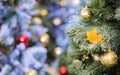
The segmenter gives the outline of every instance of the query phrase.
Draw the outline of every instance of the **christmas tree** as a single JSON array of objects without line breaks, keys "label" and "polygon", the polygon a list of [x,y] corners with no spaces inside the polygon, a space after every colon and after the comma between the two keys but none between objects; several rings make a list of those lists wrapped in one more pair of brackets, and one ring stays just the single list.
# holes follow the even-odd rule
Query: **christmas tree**
[{"label": "christmas tree", "polygon": [[120,54],[120,0],[90,0],[89,2],[85,0],[84,0],[82,8],[78,8],[76,12],[77,13],[72,16],[71,15],[70,21],[68,25],[68,30],[67,28],[66,32],[69,36],[71,41],[71,46],[73,50],[67,54],[71,57],[72,57],[73,62],[68,66],[69,75],[120,75],[120,58],[119,60]]},{"label": "christmas tree", "polygon": [[45,63],[47,56],[47,49],[44,47],[48,44],[49,40],[49,35],[47,34],[48,30],[48,29],[38,23],[39,22],[32,19],[34,12],[32,11],[35,6],[37,2],[34,0],[0,0],[0,37],[0,66],[1,72],[0,70],[0,75],[36,75],[43,74],[41,75],[46,75],[45,68]]}]

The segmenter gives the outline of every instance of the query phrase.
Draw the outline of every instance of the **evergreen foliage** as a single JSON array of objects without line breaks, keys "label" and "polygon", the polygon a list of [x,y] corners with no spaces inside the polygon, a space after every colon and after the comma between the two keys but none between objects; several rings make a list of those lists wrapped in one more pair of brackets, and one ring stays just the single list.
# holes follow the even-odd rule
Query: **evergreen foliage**
[{"label": "evergreen foliage", "polygon": [[[71,40],[71,46],[73,50],[71,52],[70,51],[68,55],[73,58],[73,63],[69,65],[69,75],[120,75],[119,60],[119,58],[117,64],[113,66],[109,67],[103,66],[100,61],[95,61],[93,60],[93,56],[94,54],[98,54],[100,55],[106,52],[110,47],[116,54],[117,52],[118,59],[120,55],[119,50],[120,50],[119,45],[120,47],[120,0],[91,0],[90,4],[88,4],[88,8],[91,10],[92,16],[91,21],[87,22],[81,22],[79,17],[79,22],[78,20],[74,20],[70,21],[69,25],[72,25],[66,31],[66,32],[69,36]],[[90,43],[90,39],[89,41],[87,38],[87,33],[93,31],[91,30],[96,29],[97,33],[97,35],[102,35],[102,39],[105,41],[102,43],[98,42],[94,43]],[[84,61],[82,60],[84,55],[88,56],[88,59],[84,60]],[[97,39],[99,38],[93,38],[91,40]],[[79,14],[76,14],[76,16],[80,16],[81,17]]]}]

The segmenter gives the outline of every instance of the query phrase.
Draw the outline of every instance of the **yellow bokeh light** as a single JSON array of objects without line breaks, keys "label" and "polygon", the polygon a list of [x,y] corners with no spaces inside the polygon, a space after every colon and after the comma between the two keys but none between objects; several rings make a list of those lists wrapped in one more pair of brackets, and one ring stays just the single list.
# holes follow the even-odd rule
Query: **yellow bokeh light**
[{"label": "yellow bokeh light", "polygon": [[40,9],[40,14],[41,16],[45,16],[48,15],[48,10],[46,9],[42,9],[41,11]]}]

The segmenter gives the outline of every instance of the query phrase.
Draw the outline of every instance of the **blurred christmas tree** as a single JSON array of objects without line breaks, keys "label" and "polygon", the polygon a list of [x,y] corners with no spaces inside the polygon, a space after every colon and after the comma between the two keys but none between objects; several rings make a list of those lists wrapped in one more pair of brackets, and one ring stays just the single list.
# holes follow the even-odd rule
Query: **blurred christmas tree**
[{"label": "blurred christmas tree", "polygon": [[72,64],[69,65],[69,75],[120,75],[120,58],[119,60],[120,54],[120,14],[120,0],[90,0],[89,2],[84,0],[84,5],[82,9],[80,8],[77,9],[77,13],[70,18],[69,26],[66,32],[69,36],[71,40],[71,45],[73,50],[70,53],[69,51],[69,56],[73,58],[73,60]]},{"label": "blurred christmas tree", "polygon": [[[66,36],[65,32],[64,32],[66,28],[66,24],[68,20],[69,15],[73,14],[74,12],[73,8],[71,11],[66,5],[66,0],[62,0],[58,1],[54,0],[9,0],[0,0],[0,13],[3,15],[0,15],[0,48],[1,52],[0,61],[1,59],[0,66],[1,70],[0,75],[7,75],[5,74],[12,75],[28,75],[32,74],[32,73],[36,75],[39,74],[43,75],[47,75],[45,71],[49,72],[52,75],[56,75],[56,73],[53,74],[50,72],[55,71],[55,70],[49,66],[55,66],[54,64],[54,60],[57,60],[59,55],[63,52],[63,56],[67,56],[66,55],[67,50],[69,50],[69,40],[68,36]],[[66,61],[62,63],[67,65]],[[49,65],[46,65],[46,61],[47,63]],[[61,66],[63,65],[61,64],[60,64]]]},{"label": "blurred christmas tree", "polygon": [[47,33],[48,31],[49,30],[38,23],[39,22],[32,19],[34,12],[32,11],[35,6],[37,2],[34,0],[0,0],[0,68],[1,70],[0,75],[37,75],[41,74],[42,75],[46,75],[45,68],[45,63],[47,56],[47,49],[45,48],[48,44],[50,40],[50,36]]},{"label": "blurred christmas tree", "polygon": [[[63,26],[64,26],[64,30],[62,27],[61,25],[61,27],[59,26],[61,30],[63,30],[64,33],[68,25],[68,23],[70,16],[75,14],[78,10],[75,9],[81,8],[81,6],[85,3],[81,3],[84,1],[76,0],[60,0],[60,6],[61,4],[61,3],[65,5],[63,6],[62,4],[62,8],[63,7],[67,8],[67,10],[64,14],[63,12],[62,15],[65,20],[64,19],[65,23]],[[67,55],[70,50],[71,52],[71,47],[68,45],[68,46],[70,47],[66,48],[65,49],[61,55],[60,55],[58,60],[59,60],[58,64],[59,62],[58,68],[60,75],[68,75],[68,67],[69,65],[72,61],[71,57],[68,57]],[[67,44],[65,45],[62,46],[66,46]],[[64,3],[65,1],[67,3]],[[70,41],[70,40],[71,39],[67,40]]]},{"label": "blurred christmas tree", "polygon": [[[65,51],[66,53],[69,48],[69,39],[67,35],[66,37],[65,31],[68,21],[69,16],[74,13],[74,10],[70,10],[68,6],[67,8],[66,0],[55,0],[48,2],[48,0],[43,1],[45,2],[40,2],[36,7],[36,11],[38,11],[36,16],[38,16],[36,17],[40,19],[39,20],[40,24],[42,22],[43,25],[47,28],[48,28],[48,34],[49,34],[51,38],[50,42],[51,40],[50,44],[47,45],[48,51],[47,57],[48,57],[47,63],[49,63],[51,65],[54,61],[55,60],[59,58],[58,56],[63,53],[64,53]],[[63,4],[65,5],[62,5]],[[69,13],[66,13],[67,12]]]}]

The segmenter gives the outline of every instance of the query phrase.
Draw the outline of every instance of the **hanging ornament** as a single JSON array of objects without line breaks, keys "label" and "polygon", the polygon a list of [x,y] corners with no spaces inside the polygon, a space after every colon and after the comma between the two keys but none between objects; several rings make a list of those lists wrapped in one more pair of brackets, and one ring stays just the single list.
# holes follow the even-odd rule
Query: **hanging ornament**
[{"label": "hanging ornament", "polygon": [[92,56],[94,60],[95,61],[99,61],[100,59],[99,55],[97,54],[93,54]]},{"label": "hanging ornament", "polygon": [[36,2],[41,3],[45,0],[36,0]]},{"label": "hanging ornament", "polygon": [[48,15],[48,10],[46,9],[42,9],[41,11],[40,9],[40,14],[41,16],[45,16]]},{"label": "hanging ornament", "polygon": [[17,37],[18,44],[19,43],[24,43],[27,47],[29,43],[29,39],[27,35],[23,34]]},{"label": "hanging ornament", "polygon": [[37,71],[33,69],[29,70],[26,74],[25,72],[25,75],[38,75]]},{"label": "hanging ornament", "polygon": [[43,46],[46,46],[50,40],[50,36],[47,34],[43,34],[40,38],[40,42],[41,42]]},{"label": "hanging ornament", "polygon": [[66,67],[64,66],[60,67],[60,71],[59,69],[60,75],[67,75],[68,73],[68,71]]},{"label": "hanging ornament", "polygon": [[62,50],[62,48],[61,47],[57,47],[54,49],[54,53],[55,57],[59,56],[61,54]]},{"label": "hanging ornament", "polygon": [[33,17],[33,21],[38,24],[41,25],[42,24],[42,20],[38,17]]},{"label": "hanging ornament", "polygon": [[102,64],[103,65],[107,67],[111,67],[116,64],[116,63],[118,59],[118,57],[116,53],[110,49],[109,48],[108,52],[107,52],[100,56],[100,61]]},{"label": "hanging ornament", "polygon": [[58,3],[61,4],[59,5],[63,7],[67,5],[67,1],[66,0],[62,0]]},{"label": "hanging ornament", "polygon": [[61,25],[62,21],[60,18],[56,18],[53,20],[53,24],[57,26]]},{"label": "hanging ornament", "polygon": [[90,10],[86,5],[85,8],[81,9],[80,16],[81,16],[81,20],[84,21],[90,21],[91,17],[91,11]]}]

